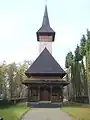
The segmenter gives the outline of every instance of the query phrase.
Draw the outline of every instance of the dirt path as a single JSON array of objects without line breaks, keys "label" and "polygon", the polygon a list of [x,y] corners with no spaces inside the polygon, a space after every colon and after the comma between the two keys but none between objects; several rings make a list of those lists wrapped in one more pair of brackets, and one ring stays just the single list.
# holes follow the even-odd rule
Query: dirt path
[{"label": "dirt path", "polygon": [[67,114],[61,111],[60,108],[34,108],[28,112],[24,117],[23,120],[75,120]]}]

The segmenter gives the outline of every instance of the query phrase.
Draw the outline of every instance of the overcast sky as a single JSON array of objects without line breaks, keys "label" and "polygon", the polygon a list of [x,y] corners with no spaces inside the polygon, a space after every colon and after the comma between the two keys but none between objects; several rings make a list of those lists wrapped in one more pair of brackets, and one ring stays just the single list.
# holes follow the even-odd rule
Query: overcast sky
[{"label": "overcast sky", "polygon": [[[0,61],[6,60],[7,63],[14,62],[19,62],[25,60],[34,60],[38,57],[39,53],[39,45],[37,41],[36,35],[36,31],[41,27],[42,21],[43,16],[45,8],[45,0],[0,0]],[[55,41],[53,44],[53,53],[52,53],[55,58],[60,64],[64,69],[65,60],[65,56],[70,50],[74,52],[75,49],[77,44],[79,44],[82,34],[86,34],[86,31],[87,27],[90,31],[90,0],[48,0],[47,4],[49,17],[51,26],[55,31],[56,33]]]}]

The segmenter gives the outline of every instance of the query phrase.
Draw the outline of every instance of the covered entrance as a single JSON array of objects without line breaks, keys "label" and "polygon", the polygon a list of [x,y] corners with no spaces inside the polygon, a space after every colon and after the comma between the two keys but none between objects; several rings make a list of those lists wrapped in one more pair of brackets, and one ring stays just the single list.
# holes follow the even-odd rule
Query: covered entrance
[{"label": "covered entrance", "polygon": [[46,101],[55,102],[59,102],[63,103],[63,87],[67,85],[68,83],[69,82],[65,82],[60,80],[56,81],[58,80],[47,80],[49,81],[43,80],[27,80],[24,82],[22,83],[28,86],[28,103],[33,102],[37,102],[44,101],[42,102]]}]

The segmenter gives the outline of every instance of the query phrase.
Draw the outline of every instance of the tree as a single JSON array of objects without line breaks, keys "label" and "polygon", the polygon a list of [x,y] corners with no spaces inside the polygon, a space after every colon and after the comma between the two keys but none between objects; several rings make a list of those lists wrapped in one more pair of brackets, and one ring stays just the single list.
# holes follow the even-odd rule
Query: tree
[{"label": "tree", "polygon": [[83,35],[80,42],[80,55],[82,56],[82,60],[83,58],[86,54],[86,40],[85,35]]},{"label": "tree", "polygon": [[[75,50],[75,55],[73,57],[73,61],[71,65],[70,66],[71,61],[70,63],[70,58],[68,54],[67,54],[66,58],[65,63],[66,68],[70,68],[68,67],[71,66],[71,81],[73,90],[73,94],[74,98],[76,96],[87,96],[88,94],[88,86],[90,83],[90,32],[88,29],[87,32],[87,37],[86,39],[85,35],[83,35],[80,41],[80,47],[78,44]],[[86,60],[86,65],[85,63]]]},{"label": "tree", "polygon": [[86,49],[86,67],[87,79],[90,84],[90,31],[88,29],[87,31],[87,36]]},{"label": "tree", "polygon": [[7,87],[6,74],[7,68],[5,64],[5,61],[3,61],[0,66],[0,97],[3,97],[5,99],[7,96]]},{"label": "tree", "polygon": [[86,73],[85,66],[83,58],[85,57],[85,61],[86,59],[86,39],[85,35],[83,35],[80,42],[80,55],[82,56],[81,65],[81,76],[83,84],[84,91],[84,95],[88,95],[88,91],[87,80]]},{"label": "tree", "polygon": [[8,76],[9,88],[10,98],[12,99],[14,96],[15,90],[16,90],[15,77],[17,69],[17,67],[15,63],[11,63],[13,64],[9,64],[8,67],[8,72],[7,70]]},{"label": "tree", "polygon": [[72,65],[73,61],[73,55],[71,51],[66,55],[65,63],[65,67],[68,68]]},{"label": "tree", "polygon": [[75,50],[75,61],[78,62],[81,60],[82,60],[82,55],[80,53],[80,48],[77,44],[77,46]]},{"label": "tree", "polygon": [[[72,72],[71,71],[71,75],[70,77],[70,73],[73,63],[73,55],[71,51],[66,55],[65,64],[65,66],[67,69],[66,79],[67,81],[71,81],[72,77],[71,79],[72,76]],[[67,86],[68,94],[68,99],[70,99],[72,92],[70,92],[70,89],[72,89],[71,84]],[[70,95],[70,93],[71,93],[71,94]]]},{"label": "tree", "polygon": [[25,87],[22,83],[26,78],[27,80],[26,74],[25,76],[25,72],[28,67],[29,66],[33,63],[30,61],[26,61],[26,60],[21,63],[19,63],[15,64],[17,63],[6,64],[6,63],[4,60],[0,65],[0,99],[1,97],[5,99],[8,98],[13,99],[11,98],[26,97],[27,93],[27,90],[26,85]]},{"label": "tree", "polygon": [[[82,49],[82,54],[80,53],[81,47],[84,49],[84,51],[85,51],[85,48],[84,47],[85,47],[84,44],[80,44],[83,45],[83,48],[81,45],[79,48],[78,44],[75,50],[75,56],[72,55],[72,52],[69,52],[66,57],[65,64],[65,65],[67,68],[71,67],[71,82],[73,90],[73,96],[76,97],[74,96],[79,96],[87,94],[86,81],[85,76],[86,78],[85,74],[85,70],[83,62],[83,57],[85,54],[85,52],[84,52],[83,51]],[[66,77],[68,81],[68,74]],[[79,62],[82,61],[81,63]]]},{"label": "tree", "polygon": [[29,62],[25,61],[24,62],[23,64],[19,64],[17,70],[15,79],[17,88],[16,94],[18,94],[15,96],[22,97],[25,95],[23,94],[27,94],[25,93],[26,89],[26,87],[21,83],[26,79],[28,78],[25,76],[25,72],[28,66]]}]

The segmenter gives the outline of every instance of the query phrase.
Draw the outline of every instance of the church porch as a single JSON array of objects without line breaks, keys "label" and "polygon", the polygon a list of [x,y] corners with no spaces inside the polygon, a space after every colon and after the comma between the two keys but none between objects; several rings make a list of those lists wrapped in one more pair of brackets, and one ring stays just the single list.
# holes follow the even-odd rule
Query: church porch
[{"label": "church porch", "polygon": [[[28,103],[31,102],[38,102],[43,101],[43,102],[47,101],[52,102],[56,102],[63,103],[63,87],[67,84],[69,83],[62,81],[47,81],[49,82],[45,81],[33,81],[29,80],[31,81],[26,81],[28,82],[23,84],[27,85],[28,89]],[[31,83],[28,83],[29,82]]]}]

